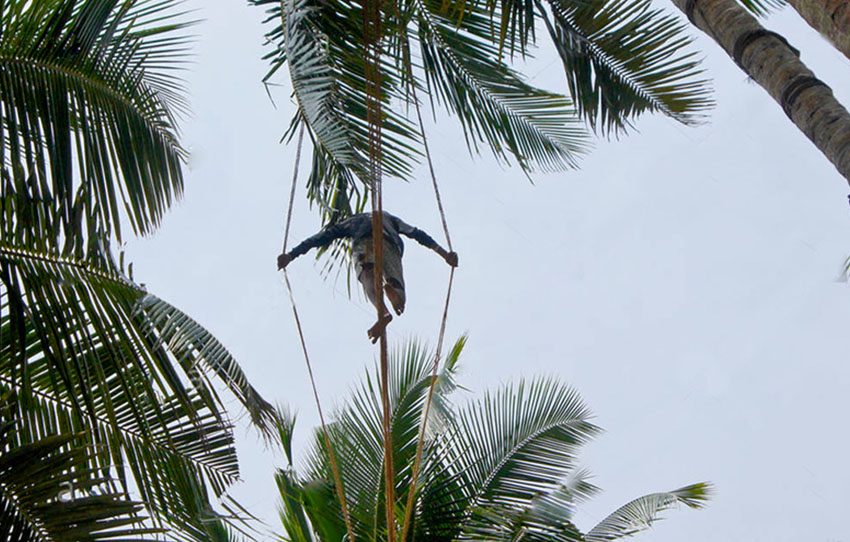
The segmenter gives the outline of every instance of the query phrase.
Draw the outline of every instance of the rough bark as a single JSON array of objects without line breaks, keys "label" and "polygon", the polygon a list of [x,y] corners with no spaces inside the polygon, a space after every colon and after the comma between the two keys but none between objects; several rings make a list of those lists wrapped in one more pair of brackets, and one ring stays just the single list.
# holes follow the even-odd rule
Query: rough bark
[{"label": "rough bark", "polygon": [[764,88],[782,107],[793,122],[835,166],[841,175],[850,182],[850,114],[836,99],[831,89],[814,75],[799,58],[799,52],[791,46],[779,35],[765,30],[754,17],[734,0],[672,0],[673,4],[685,13],[697,27],[714,39],[752,79]]},{"label": "rough bark", "polygon": [[850,1],[846,0],[787,0],[790,5],[807,21],[810,26],[829,39],[837,49],[850,59]]}]

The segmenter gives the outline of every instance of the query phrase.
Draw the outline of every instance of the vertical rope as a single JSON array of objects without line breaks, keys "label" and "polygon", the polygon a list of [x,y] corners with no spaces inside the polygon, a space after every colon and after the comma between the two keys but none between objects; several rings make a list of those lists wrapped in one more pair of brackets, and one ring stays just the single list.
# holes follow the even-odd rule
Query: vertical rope
[{"label": "vertical rope", "polygon": [[[455,268],[451,267],[445,301],[434,359],[432,367],[431,380],[420,424],[415,457],[411,472],[411,480],[406,503],[402,530],[401,541],[406,542],[411,526],[414,504],[424,448],[425,430],[436,385],[444,340],[451,297]],[[406,34],[403,38],[404,56],[407,68],[411,73],[411,95],[414,102],[426,157],[429,168],[436,201],[449,251],[453,253],[453,248],[444,209],[421,113],[421,109],[416,92],[415,83],[412,79],[412,67],[409,54],[409,46]]]},{"label": "vertical rope", "polygon": [[[381,167],[382,159],[381,136],[382,124],[380,68],[379,64],[381,51],[381,9],[380,0],[364,0],[364,35],[366,42],[366,56],[365,69],[367,97],[367,118],[369,141],[369,168],[372,203],[372,238],[375,261],[374,269],[375,295],[375,304],[378,323],[383,321],[387,312],[384,301],[383,250],[384,239],[383,227],[382,189],[381,182],[382,174]],[[388,375],[388,364],[386,328],[382,327],[380,338],[380,361],[381,393],[383,412],[385,503],[387,538],[388,542],[395,542],[396,533],[395,522],[395,482],[392,449],[392,439]]]},{"label": "vertical rope", "polygon": [[[340,502],[343,515],[350,542],[355,542],[354,533],[345,495],[343,483],[332,442],[328,432],[306,343],[292,288],[285,267],[284,270],[284,279],[287,289],[297,329],[311,384],[313,394],[320,420],[325,446],[327,450],[337,496]],[[293,205],[305,128],[303,123],[299,132],[294,171],[290,195],[282,250],[282,254],[286,253],[293,210]]]}]

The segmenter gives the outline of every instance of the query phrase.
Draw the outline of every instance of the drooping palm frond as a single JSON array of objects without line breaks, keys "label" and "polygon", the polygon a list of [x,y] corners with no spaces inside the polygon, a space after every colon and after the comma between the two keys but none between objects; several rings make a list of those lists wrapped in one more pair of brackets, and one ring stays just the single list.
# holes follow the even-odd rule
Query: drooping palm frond
[{"label": "drooping palm frond", "polygon": [[[82,335],[90,346],[117,344],[136,357],[133,362],[143,374],[150,375],[161,388],[157,393],[184,400],[186,384],[173,368],[180,367],[206,407],[217,415],[224,407],[215,390],[214,382],[220,382],[243,404],[257,428],[267,434],[274,432],[274,407],[261,397],[227,349],[201,325],[183,312],[134,283],[112,266],[106,255],[96,262],[90,252],[90,261],[82,261],[49,249],[38,251],[2,242],[0,246],[0,261],[4,264],[0,285],[4,297],[3,312],[14,332],[17,326],[32,326],[41,346],[46,350],[71,345],[62,351],[71,357],[75,352],[73,347]],[[58,351],[53,358],[48,354],[43,357],[58,374],[64,374],[63,366],[68,360],[59,358]],[[81,388],[75,396],[85,398],[86,390]],[[3,345],[15,349],[15,344],[11,342]],[[47,321],[57,324],[49,328]]]},{"label": "drooping palm frond", "polygon": [[90,469],[89,448],[73,445],[76,436],[70,434],[47,436],[23,445],[16,444],[21,439],[15,422],[9,420],[5,407],[0,420],[0,539],[9,542],[80,542],[93,541],[116,542],[154,539],[154,535],[162,531],[143,526],[144,518],[138,515],[142,508],[140,503],[130,501],[124,493],[113,490],[101,471]]},{"label": "drooping palm frond", "polygon": [[86,432],[101,452],[92,455],[90,469],[113,469],[124,493],[130,490],[129,475],[156,524],[176,528],[189,539],[202,540],[218,520],[210,503],[207,486],[217,498],[237,479],[238,470],[231,427],[207,372],[225,383],[261,423],[269,423],[271,407],[254,392],[228,353],[197,324],[176,309],[150,295],[102,261],[79,261],[55,251],[36,251],[2,243],[0,253],[0,389],[16,394],[16,415],[32,439],[69,431]]},{"label": "drooping palm frond", "polygon": [[181,0],[10,0],[0,4],[0,149],[4,171],[0,194],[4,201],[14,197],[20,206],[30,200],[51,201],[59,232],[69,238],[102,231],[121,240],[120,222],[123,215],[137,233],[147,233],[157,226],[163,214],[182,189],[181,163],[185,155],[176,138],[175,117],[186,109],[181,80],[173,72],[186,57],[185,22],[175,10]]},{"label": "drooping palm frond", "polygon": [[275,414],[273,408],[250,383],[239,365],[227,349],[206,329],[180,310],[152,294],[147,293],[137,302],[134,314],[140,326],[147,329],[149,344],[161,343],[179,363],[193,383],[206,396],[214,399],[215,404],[222,406],[215,393],[214,382],[223,383],[237,398],[246,409],[254,425],[267,436],[271,436],[275,423]]},{"label": "drooping palm frond", "polygon": [[[345,207],[344,198],[349,192],[336,192],[340,180],[355,177],[362,183],[368,185],[368,125],[366,118],[367,91],[364,73],[366,49],[363,25],[362,3],[345,0],[318,2],[314,0],[250,0],[254,5],[267,6],[268,21],[272,26],[266,37],[275,49],[267,56],[271,64],[267,82],[284,64],[288,64],[293,92],[299,107],[296,121],[307,123],[314,146],[321,150],[314,153],[314,169],[312,174],[311,195],[315,197],[324,194],[328,199],[316,199],[325,214],[338,207]],[[415,146],[419,136],[410,121],[391,107],[391,100],[400,97],[398,77],[393,73],[392,65],[385,58],[379,69],[382,82],[383,122],[382,171],[390,176],[408,179],[418,154]]]},{"label": "drooping palm frond", "polygon": [[322,224],[333,224],[344,218],[363,211],[367,202],[365,192],[352,171],[333,159],[322,145],[314,145],[313,152],[312,165],[307,182],[307,196],[309,201],[318,205],[322,213]]},{"label": "drooping palm frond", "polygon": [[650,0],[533,0],[563,63],[569,89],[582,115],[594,128],[606,133],[621,131],[631,125],[632,121],[645,112],[659,112],[687,125],[698,121],[713,104],[707,80],[703,79],[695,50],[688,53],[688,47],[693,40],[686,34],[686,25],[671,15],[652,8]]},{"label": "drooping palm frond", "polygon": [[[85,468],[102,476],[110,492],[140,496],[151,518],[145,523],[169,529],[171,540],[222,541],[242,538],[238,505],[229,503],[224,491],[239,477],[232,430],[216,388],[222,384],[241,400],[259,428],[271,432],[274,411],[256,392],[225,348],[197,323],[129,280],[113,256],[112,247],[122,239],[120,224],[125,219],[136,233],[150,233],[181,189],[184,153],[177,139],[176,118],[188,109],[178,74],[187,52],[186,20],[178,10],[181,0],[13,0],[0,3],[0,328],[0,394],[14,395],[10,415],[18,421],[16,446],[25,447],[55,436],[73,438],[73,446],[86,447]],[[213,501],[222,500],[225,516],[214,511]]]},{"label": "drooping palm frond", "polygon": [[588,532],[585,538],[586,542],[602,542],[620,539],[630,536],[648,528],[657,520],[660,513],[678,504],[683,504],[691,508],[701,508],[705,505],[711,493],[711,485],[704,483],[697,483],[669,492],[655,493],[641,497],[630,502],[615,511]]},{"label": "drooping palm frond", "polygon": [[555,490],[541,495],[522,513],[518,515],[513,525],[514,532],[522,532],[521,540],[530,542],[535,541],[543,541],[583,542],[583,535],[577,526],[572,522],[578,503],[575,493],[563,486]]},{"label": "drooping palm frond", "polygon": [[491,42],[493,31],[488,15],[471,11],[456,20],[446,16],[442,0],[415,0],[418,29],[417,35],[422,57],[422,65],[431,94],[448,108],[460,121],[471,149],[478,150],[478,142],[486,143],[497,157],[507,161],[513,157],[526,173],[536,170],[553,171],[576,167],[578,158],[589,149],[585,131],[566,97],[538,89],[526,83],[521,75],[502,62],[496,45]]}]

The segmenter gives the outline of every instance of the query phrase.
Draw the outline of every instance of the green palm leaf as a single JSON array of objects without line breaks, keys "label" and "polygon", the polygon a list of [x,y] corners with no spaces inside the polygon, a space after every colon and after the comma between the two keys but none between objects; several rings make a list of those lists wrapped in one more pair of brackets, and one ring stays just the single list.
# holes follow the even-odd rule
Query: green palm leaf
[{"label": "green palm leaf", "polygon": [[5,157],[2,199],[12,198],[14,193],[22,206],[26,198],[52,201],[65,236],[109,232],[121,240],[120,217],[125,216],[137,233],[151,232],[182,187],[181,163],[185,154],[176,139],[175,115],[185,110],[181,81],[172,72],[185,59],[186,37],[179,31],[187,25],[174,17],[178,0],[46,0],[35,2],[12,0],[0,5],[0,133]]},{"label": "green palm leaf", "polygon": [[294,477],[292,469],[279,469],[275,475],[275,479],[281,499],[279,507],[279,514],[282,524],[287,535],[287,540],[294,542],[313,542],[312,532],[308,523],[304,502],[305,498],[304,492]]},{"label": "green palm leaf", "polygon": [[[660,112],[688,125],[697,122],[711,103],[695,54],[686,50],[691,41],[675,18],[650,8],[649,0],[594,0],[590,2],[563,0],[485,1],[398,0],[383,3],[382,21],[384,30],[380,68],[384,117],[384,172],[405,179],[417,159],[421,136],[406,119],[413,100],[411,88],[430,97],[432,105],[440,104],[459,119],[470,151],[477,153],[484,144],[502,161],[515,160],[525,172],[555,171],[576,167],[578,158],[588,150],[588,137],[579,117],[606,134],[623,129],[644,112]],[[307,122],[315,147],[308,199],[319,203],[324,221],[331,222],[351,212],[354,177],[365,183],[365,158],[368,153],[364,53],[361,4],[340,0],[318,3],[314,0],[250,0],[253,5],[267,6],[270,29],[265,36],[273,48],[265,57],[271,65],[267,81],[287,62],[299,108],[295,122]],[[526,56],[536,42],[535,20],[542,20],[562,59],[572,99],[530,85],[503,60],[505,50]]]},{"label": "green palm leaf", "polygon": [[[286,63],[299,110],[291,130],[300,122],[306,122],[314,145],[314,165],[310,185],[310,196],[320,204],[323,213],[330,220],[345,217],[332,214],[333,210],[347,211],[355,188],[350,182],[343,191],[338,191],[339,184],[355,177],[368,186],[368,160],[369,148],[366,109],[367,94],[364,73],[365,50],[362,23],[362,3],[345,0],[318,2],[314,0],[252,0],[252,4],[268,6],[268,21],[274,25],[266,36],[275,49],[267,57],[272,64],[266,82]],[[400,97],[399,84],[388,60],[380,66],[383,91],[381,98],[384,112],[381,166],[384,173],[393,177],[409,178],[418,153],[415,146],[419,136],[408,119],[391,108],[391,100]],[[346,13],[347,17],[335,17],[335,13]]]},{"label": "green palm leaf", "polygon": [[[111,268],[108,258],[101,256],[101,262],[82,261],[47,250],[35,251],[2,242],[0,246],[0,262],[4,263],[3,291],[8,297],[10,323],[20,323],[26,312],[45,311],[43,318],[71,322],[76,318],[108,336],[128,341],[133,352],[140,354],[141,369],[146,375],[162,371],[163,385],[172,387],[169,393],[180,399],[184,385],[172,368],[171,356],[184,371],[205,402],[205,406],[215,412],[224,408],[213,387],[213,378],[223,383],[243,404],[257,428],[269,435],[274,429],[274,408],[260,396],[227,349],[202,326],[180,310],[145,290]],[[43,344],[63,343],[74,344],[75,338],[69,334],[52,339],[45,334],[39,337]],[[73,291],[65,295],[54,287],[55,283]],[[84,308],[74,307],[68,299],[83,302]],[[109,309],[105,314],[98,314],[99,309]],[[99,344],[98,340],[92,339],[89,344]],[[35,284],[39,289],[27,287]],[[61,327],[50,332],[57,333]]]},{"label": "green palm leaf", "polygon": [[[239,524],[245,514],[224,493],[239,476],[231,428],[217,391],[223,383],[245,406],[257,426],[268,433],[273,429],[273,408],[260,397],[225,348],[199,324],[129,280],[111,254],[114,241],[122,241],[120,222],[127,221],[136,233],[150,233],[182,188],[181,166],[185,155],[177,140],[176,118],[187,110],[178,69],[185,60],[188,41],[179,0],[13,0],[0,3],[0,311],[0,393],[15,396],[12,415],[19,421],[17,446],[25,447],[55,436],[73,436],[74,444],[91,450],[84,456],[86,472],[98,472],[112,493],[140,495],[151,517],[146,523],[170,529],[173,540],[231,540],[245,535]],[[221,499],[226,517],[214,511],[212,501]]]},{"label": "green palm leaf", "polygon": [[38,252],[0,244],[0,338],[0,388],[17,395],[17,414],[32,435],[43,436],[72,431],[86,431],[101,452],[93,456],[92,469],[114,466],[123,491],[129,491],[128,474],[156,522],[177,528],[192,539],[203,541],[217,520],[209,501],[207,483],[217,498],[237,479],[238,471],[231,428],[206,372],[217,376],[242,400],[259,422],[269,423],[271,407],[258,396],[227,352],[198,325],[171,306],[149,294],[102,262],[79,261],[55,252]]},{"label": "green palm leaf", "polygon": [[217,398],[213,384],[214,380],[225,384],[228,390],[236,396],[249,413],[253,424],[267,435],[271,435],[276,420],[273,408],[250,383],[239,365],[227,349],[206,329],[180,310],[154,295],[147,293],[136,304],[134,315],[141,326],[147,329],[149,344],[161,343],[176,358],[196,387],[202,390],[205,396],[215,397],[215,402],[220,408],[223,403]]},{"label": "green palm leaf", "polygon": [[647,112],[660,112],[684,124],[697,122],[713,103],[710,98],[708,82],[702,78],[696,53],[686,51],[692,40],[686,33],[686,26],[673,16],[651,8],[651,0],[546,0],[547,12],[541,0],[534,0],[563,63],[571,96],[575,99],[581,113],[593,127],[605,132],[622,130],[641,114]]},{"label": "green palm leaf", "polygon": [[497,47],[488,41],[492,38],[492,27],[486,14],[467,12],[458,20],[444,16],[443,2],[437,0],[417,0],[418,35],[423,67],[432,94],[458,117],[466,135],[467,144],[476,151],[478,142],[486,142],[497,157],[507,161],[512,155],[526,173],[538,169],[554,171],[577,166],[577,157],[589,150],[585,132],[566,97],[535,88],[525,83],[519,74],[500,61]]},{"label": "green palm leaf", "polygon": [[[380,530],[383,524],[384,506],[382,413],[380,400],[378,371],[376,367],[374,374],[368,374],[362,386],[355,390],[350,401],[341,409],[331,427],[333,438],[342,472],[343,482],[349,501],[349,509],[355,522],[355,532],[365,536]],[[397,502],[404,503],[407,495],[404,489],[409,486],[411,466],[414,458],[418,431],[428,387],[431,382],[431,355],[419,344],[412,342],[404,348],[395,351],[393,357],[396,361],[389,373],[390,384],[391,424],[393,439],[393,461],[396,469]],[[430,421],[439,425],[441,416],[446,412],[445,399],[455,388],[452,382],[455,358],[450,358],[439,376],[434,398]],[[314,455],[309,473],[310,479],[316,479],[327,470],[327,460],[322,449],[315,445],[314,450],[322,450],[321,454]],[[454,352],[459,355],[464,339],[460,340]],[[357,468],[345,468],[355,464]]]},{"label": "green palm leaf", "polygon": [[124,493],[113,491],[100,472],[89,468],[87,448],[73,445],[74,435],[53,435],[20,445],[21,436],[17,428],[3,416],[0,423],[0,523],[0,538],[9,542],[35,542],[39,541],[74,542],[95,541],[118,542],[153,538],[160,530],[147,528],[142,525],[144,518],[137,514],[142,508],[141,504],[128,500]]},{"label": "green palm leaf", "polygon": [[488,394],[459,413],[458,449],[465,452],[457,458],[456,468],[467,492],[464,514],[463,531],[468,536],[501,536],[510,531],[516,519],[515,511],[529,509],[539,495],[554,491],[559,488],[563,479],[574,469],[578,449],[598,432],[598,428],[589,422],[590,413],[575,391],[557,380],[537,379],[506,387],[494,394]]},{"label": "green palm leaf", "polygon": [[[350,400],[343,406],[329,426],[356,535],[370,539],[384,527],[382,420],[377,372],[367,375],[363,385],[355,390]],[[392,407],[393,459],[396,469],[399,505],[406,501],[406,490],[409,486],[419,426],[431,377],[432,355],[420,345],[414,342],[394,352],[390,373],[390,399]],[[333,538],[332,533],[345,533],[345,528],[334,489],[327,455],[321,435],[317,433],[307,463],[307,482],[298,482],[304,494],[298,494],[311,525],[324,531],[319,533],[321,540]],[[453,381],[456,362],[466,340],[461,338],[447,357],[443,369],[438,376],[429,422],[432,426],[443,427],[447,421],[443,418],[449,410],[446,397],[456,388]],[[285,524],[300,524],[298,509],[289,502],[297,492],[291,486],[297,480],[291,472],[278,473],[278,481],[286,514],[282,515]],[[426,446],[426,458],[431,450]],[[290,437],[284,437],[284,446]]]},{"label": "green palm leaf", "polygon": [[680,503],[692,508],[700,508],[704,506],[711,492],[711,485],[704,483],[698,483],[668,492],[656,493],[644,496],[634,500],[619,508],[588,532],[585,538],[586,542],[601,542],[619,539],[630,536],[648,528],[657,520],[660,513]]},{"label": "green palm leaf", "polygon": [[[439,2],[433,1],[386,6],[384,51],[380,68],[383,94],[383,118],[382,169],[388,175],[407,179],[419,156],[420,135],[407,118],[412,101],[407,85],[414,84],[424,92],[428,84],[447,107],[460,118],[472,151],[485,141],[499,158],[513,157],[528,171],[561,169],[574,166],[576,157],[587,149],[585,133],[575,120],[568,100],[562,96],[539,90],[525,83],[518,74],[492,57],[496,50],[478,38],[489,27],[486,18],[471,16],[459,26],[442,15]],[[274,48],[266,57],[271,63],[267,81],[287,62],[299,108],[296,121],[308,123],[315,148],[308,198],[319,203],[326,222],[345,216],[354,207],[362,207],[362,198],[353,204],[353,177],[367,185],[368,136],[361,4],[339,1],[318,4],[311,0],[252,0],[252,4],[268,6],[270,29],[266,37]],[[407,23],[413,21],[418,25],[417,35],[422,53],[421,76],[408,71]]]}]

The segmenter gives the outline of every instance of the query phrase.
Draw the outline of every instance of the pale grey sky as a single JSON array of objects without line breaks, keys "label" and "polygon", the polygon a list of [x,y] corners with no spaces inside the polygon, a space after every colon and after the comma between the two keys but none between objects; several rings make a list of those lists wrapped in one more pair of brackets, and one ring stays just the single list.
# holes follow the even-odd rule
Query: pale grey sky
[{"label": "pale grey sky", "polygon": [[[641,539],[659,541],[850,541],[847,530],[850,442],[845,425],[850,406],[849,332],[850,286],[836,281],[842,261],[850,251],[848,185],[760,88],[751,82],[714,43],[698,35],[719,103],[705,126],[687,129],[659,116],[639,121],[639,132],[612,142],[600,142],[580,171],[536,177],[532,187],[519,171],[502,168],[488,156],[470,159],[455,123],[442,116],[428,127],[453,237],[460,259],[447,337],[470,333],[461,378],[473,395],[520,376],[555,374],[578,388],[606,432],[587,448],[583,460],[605,492],[582,508],[578,523],[585,528],[633,497],[706,479],[716,483],[717,494],[706,511],[676,510]],[[184,124],[184,140],[192,153],[184,201],[174,208],[155,237],[129,243],[136,279],[207,326],[233,352],[252,381],[269,400],[288,404],[300,412],[296,445],[301,450],[317,419],[284,287],[275,269],[295,148],[278,144],[292,112],[287,88],[277,89],[275,110],[260,82],[264,73],[262,11],[233,0],[192,1],[205,21],[197,27],[196,62],[188,76],[194,117]],[[325,408],[341,398],[371,364],[376,351],[364,336],[374,314],[359,293],[348,300],[344,282],[323,281],[310,256],[293,263],[291,273]],[[407,312],[390,326],[391,342],[413,335],[434,342],[448,273],[444,262],[414,243],[406,250]],[[284,462],[240,422],[237,433],[244,482],[231,493],[278,530],[273,466]],[[802,59],[850,105],[850,65],[789,8],[765,22],[802,51]],[[439,220],[424,168],[415,183],[385,182],[385,208],[442,239]],[[563,91],[564,81],[554,56],[543,52],[528,69],[539,85]],[[319,229],[317,214],[308,209],[300,191],[291,235],[295,241]]]}]

